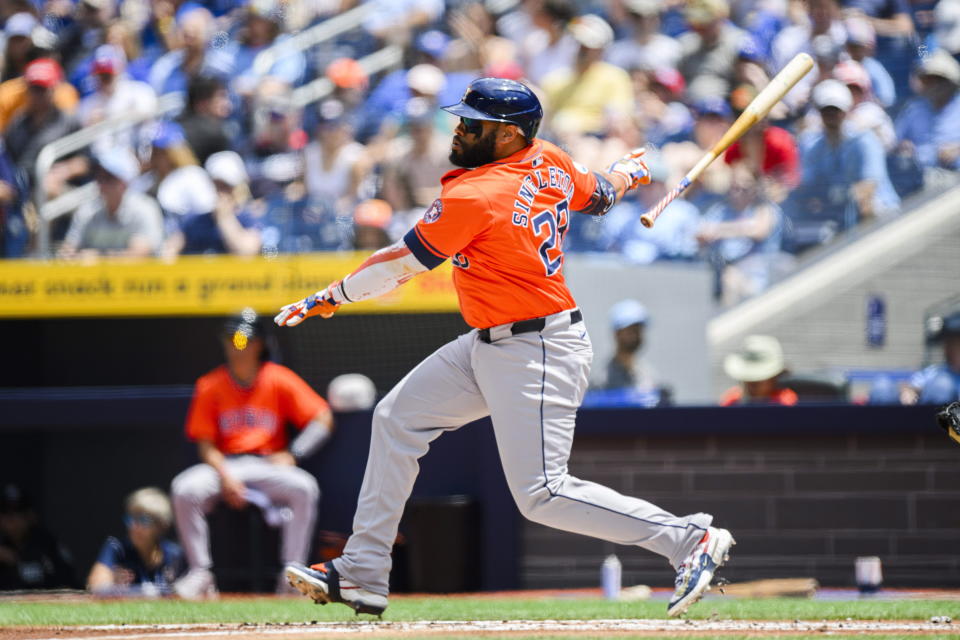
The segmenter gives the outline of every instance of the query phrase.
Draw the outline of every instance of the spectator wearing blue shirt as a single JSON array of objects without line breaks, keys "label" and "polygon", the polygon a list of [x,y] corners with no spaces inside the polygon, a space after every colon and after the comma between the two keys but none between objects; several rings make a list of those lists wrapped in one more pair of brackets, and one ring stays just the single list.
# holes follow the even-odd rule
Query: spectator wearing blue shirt
[{"label": "spectator wearing blue shirt", "polygon": [[960,168],[960,96],[957,89],[960,84],[960,64],[946,51],[939,49],[923,60],[918,73],[921,86],[920,95],[907,103],[895,121],[895,128],[901,151],[914,153],[920,164],[925,167],[942,167],[955,170]]},{"label": "spectator wearing blue shirt", "polygon": [[[573,216],[572,221],[573,226],[566,237],[574,250],[594,250],[619,252],[625,259],[634,264],[648,264],[658,260],[691,260],[697,257],[697,245],[695,237],[700,219],[699,208],[684,199],[677,199],[669,204],[653,228],[647,230],[639,223],[639,216],[654,206],[668,191],[669,172],[665,161],[657,154],[651,154],[645,158],[650,170],[651,183],[645,188],[638,190],[617,204],[598,224],[595,218],[587,216]],[[599,236],[591,241],[589,236]]]},{"label": "spectator wearing blue shirt", "polygon": [[892,75],[899,94],[906,96],[909,91],[909,77],[912,64],[917,55],[914,24],[911,14],[911,0],[844,0],[843,5],[847,14],[860,15],[868,19],[877,34],[876,57]]},{"label": "spectator wearing blue shirt", "polygon": [[124,522],[128,533],[123,538],[111,537],[107,538],[87,579],[87,589],[95,595],[106,596],[131,596],[154,597],[171,594],[173,581],[186,570],[186,563],[182,549],[176,544],[162,537],[172,524],[172,508],[169,500],[163,492],[155,488],[143,488],[131,494],[126,501]]},{"label": "spectator wearing blue shirt", "polygon": [[283,20],[282,7],[274,0],[263,0],[250,3],[245,11],[240,40],[232,42],[224,49],[232,61],[233,90],[239,95],[244,96],[252,95],[261,77],[267,75],[280,80],[292,87],[298,86],[303,82],[306,71],[306,62],[302,53],[296,50],[277,57],[267,69],[254,69],[254,63],[258,55],[268,48],[279,44],[288,39],[288,35],[282,33]]},{"label": "spectator wearing blue shirt", "polygon": [[896,100],[896,88],[893,80],[886,68],[874,56],[876,41],[876,35],[873,25],[865,18],[861,16],[854,16],[843,21],[847,31],[846,51],[853,60],[861,64],[870,76],[871,90],[878,103],[885,108],[889,108],[893,106]]},{"label": "spectator wearing blue shirt", "polygon": [[855,132],[845,125],[845,118],[853,106],[853,97],[848,87],[838,80],[828,79],[817,85],[813,92],[813,103],[820,113],[824,128],[801,142],[801,183],[785,202],[785,210],[792,223],[791,246],[794,252],[828,240],[836,233],[848,229],[863,219],[888,216],[897,213],[900,202],[889,178],[882,144],[871,130]]},{"label": "spectator wearing blue shirt", "polygon": [[162,208],[169,216],[169,235],[164,245],[163,255],[170,258],[183,254],[212,254],[231,253],[250,255],[260,251],[260,232],[252,228],[252,221],[238,214],[235,202],[225,193],[226,185],[219,190],[205,170],[197,166],[186,166],[174,171],[161,183],[158,193],[158,199]]},{"label": "spectator wearing blue shirt", "polygon": [[936,337],[942,344],[944,361],[940,364],[930,365],[912,376],[908,385],[901,392],[900,399],[903,404],[944,404],[954,401],[960,400],[960,311],[955,311],[942,319],[942,325]]},{"label": "spectator wearing blue shirt", "polygon": [[228,77],[233,69],[233,64],[224,42],[214,39],[215,22],[213,16],[207,9],[188,2],[178,13],[176,19],[176,26],[183,43],[183,47],[169,52],[158,59],[150,69],[149,82],[159,96],[174,93],[186,95],[190,76],[201,75]]},{"label": "spectator wearing blue shirt", "polygon": [[23,215],[23,204],[29,198],[29,194],[22,181],[17,174],[16,167],[6,152],[4,140],[0,136],[0,257],[11,258],[21,257],[25,254],[30,236],[26,222]]},{"label": "spectator wearing blue shirt", "polygon": [[782,233],[782,215],[779,208],[765,197],[757,178],[743,162],[732,167],[730,184],[727,197],[707,210],[697,233],[697,241],[706,248],[709,257],[717,272],[723,304],[729,306],[763,291],[769,284],[771,270],[779,253]]}]

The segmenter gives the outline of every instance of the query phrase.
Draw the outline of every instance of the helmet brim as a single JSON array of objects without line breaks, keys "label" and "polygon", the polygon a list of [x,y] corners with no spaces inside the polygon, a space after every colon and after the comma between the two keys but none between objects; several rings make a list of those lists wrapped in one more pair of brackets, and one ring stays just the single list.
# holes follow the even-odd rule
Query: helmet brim
[{"label": "helmet brim", "polygon": [[487,121],[502,122],[513,123],[505,118],[498,118],[492,117],[488,114],[474,108],[461,102],[453,105],[441,107],[441,109],[457,116]]}]

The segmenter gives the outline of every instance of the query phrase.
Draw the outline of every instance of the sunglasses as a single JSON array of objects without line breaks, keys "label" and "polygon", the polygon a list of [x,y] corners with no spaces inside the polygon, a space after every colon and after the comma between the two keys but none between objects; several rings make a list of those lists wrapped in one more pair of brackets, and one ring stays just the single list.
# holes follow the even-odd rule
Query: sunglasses
[{"label": "sunglasses", "polygon": [[482,132],[483,126],[483,121],[481,120],[463,117],[460,117],[460,123],[463,127],[466,133],[479,136]]},{"label": "sunglasses", "polygon": [[129,527],[135,524],[146,527],[154,526],[158,523],[153,517],[147,514],[129,514],[123,518],[125,526]]}]

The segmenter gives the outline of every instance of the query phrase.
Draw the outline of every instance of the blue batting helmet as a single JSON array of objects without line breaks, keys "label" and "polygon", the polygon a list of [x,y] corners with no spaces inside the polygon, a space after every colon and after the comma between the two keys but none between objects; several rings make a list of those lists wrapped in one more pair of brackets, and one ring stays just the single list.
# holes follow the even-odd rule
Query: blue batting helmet
[{"label": "blue batting helmet", "polygon": [[481,120],[511,123],[518,126],[528,141],[532,140],[535,136],[543,116],[543,110],[537,97],[529,88],[518,82],[509,79],[486,77],[472,81],[458,104],[443,107],[444,110],[458,116]]}]

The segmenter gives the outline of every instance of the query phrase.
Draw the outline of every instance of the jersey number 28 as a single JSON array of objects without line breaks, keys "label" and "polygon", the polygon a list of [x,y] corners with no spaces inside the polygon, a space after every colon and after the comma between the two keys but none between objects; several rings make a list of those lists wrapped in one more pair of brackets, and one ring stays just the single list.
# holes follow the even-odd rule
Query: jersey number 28
[{"label": "jersey number 28", "polygon": [[561,268],[563,259],[562,246],[564,237],[569,225],[569,202],[565,199],[557,203],[554,208],[543,211],[532,218],[532,228],[537,237],[541,235],[546,227],[547,233],[545,238],[538,247],[539,255],[545,267],[546,276],[554,276]]}]

